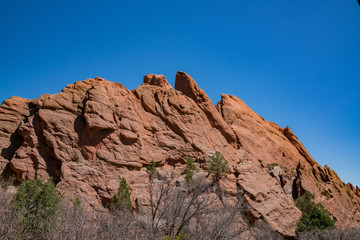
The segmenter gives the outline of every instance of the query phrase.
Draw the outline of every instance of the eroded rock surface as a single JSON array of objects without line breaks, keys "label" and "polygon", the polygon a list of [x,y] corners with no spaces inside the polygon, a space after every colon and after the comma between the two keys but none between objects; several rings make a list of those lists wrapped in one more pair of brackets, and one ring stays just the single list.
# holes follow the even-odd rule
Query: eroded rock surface
[{"label": "eroded rock surface", "polygon": [[4,175],[9,174],[9,168],[7,164],[9,160],[13,158],[16,150],[22,145],[23,139],[19,133],[18,129],[23,122],[27,121],[27,117],[30,115],[29,108],[29,104],[30,100],[18,97],[11,97],[3,102],[0,108],[0,149],[1,153],[0,158],[0,172]]},{"label": "eroded rock surface", "polygon": [[180,71],[176,75],[175,88],[172,88],[163,75],[147,74],[143,80],[143,84],[131,91],[119,83],[111,82],[101,78],[89,79],[66,86],[61,93],[50,95],[46,94],[37,99],[31,100],[15,97],[4,101],[0,108],[0,169],[3,176],[14,174],[19,182],[38,176],[53,178],[59,190],[71,197],[79,197],[84,203],[101,210],[109,204],[117,190],[121,178],[125,177],[129,184],[134,207],[142,207],[149,178],[147,167],[151,160],[155,161],[161,178],[171,177],[184,182],[184,172],[187,156],[192,156],[200,170],[200,175],[207,176],[206,162],[215,151],[220,151],[228,161],[231,171],[219,183],[225,198],[235,198],[241,193],[251,207],[250,219],[254,220],[261,218],[268,222],[274,229],[287,236],[293,236],[296,226],[301,214],[294,204],[293,198],[308,190],[316,194],[316,200],[322,202],[336,219],[340,227],[359,227],[359,188],[351,185],[344,185],[335,172],[325,166],[324,168],[317,164],[289,128],[282,128],[275,124],[267,121],[254,112],[239,98],[223,94],[220,102],[215,107],[206,94],[189,75]]}]

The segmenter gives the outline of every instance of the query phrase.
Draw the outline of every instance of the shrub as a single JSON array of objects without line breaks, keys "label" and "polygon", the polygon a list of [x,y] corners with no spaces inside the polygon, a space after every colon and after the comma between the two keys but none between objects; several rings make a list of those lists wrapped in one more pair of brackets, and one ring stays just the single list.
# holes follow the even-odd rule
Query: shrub
[{"label": "shrub", "polygon": [[5,189],[11,186],[14,186],[14,183],[16,179],[14,177],[10,177],[7,179],[5,179],[5,178],[1,176],[0,179],[0,189]]},{"label": "shrub", "polygon": [[185,179],[187,183],[191,183],[193,180],[193,174],[196,170],[196,166],[194,165],[192,157],[189,156],[187,161],[187,165],[185,175]]},{"label": "shrub", "polygon": [[185,173],[185,179],[187,183],[191,183],[193,180],[193,171],[189,170],[188,168]]},{"label": "shrub", "polygon": [[113,197],[113,203],[112,210],[131,210],[132,208],[132,206],[130,198],[130,191],[127,183],[125,178],[122,178],[120,182],[117,194]]},{"label": "shrub", "polygon": [[6,190],[1,190],[0,188],[0,240],[19,239],[20,237],[20,233],[22,229],[19,228],[19,219],[18,215],[16,211],[14,211],[12,198],[13,199],[12,193],[11,193]]},{"label": "shrub", "polygon": [[[129,211],[123,211],[119,214],[113,214],[107,211],[99,211],[83,206],[79,198],[71,199],[61,198],[58,218],[54,218],[57,224],[56,231],[40,227],[53,218],[41,219],[37,226],[38,231],[29,232],[23,229],[22,221],[24,211],[13,211],[15,201],[13,195],[14,191],[0,191],[0,240],[17,239],[25,240],[36,239],[49,239],[53,240],[72,239],[102,239],[106,240],[125,239],[140,240],[144,239],[155,240],[191,240],[200,239],[204,240],[267,239],[278,239],[275,232],[266,224],[258,221],[248,226],[248,218],[246,214],[250,206],[244,202],[244,198],[239,195],[237,203],[224,199],[220,204],[220,199],[214,193],[213,183],[203,179],[190,185],[178,186],[171,184],[171,180],[167,181],[149,181],[149,194],[146,198],[147,202],[144,207],[135,214]],[[47,183],[37,180],[33,185],[27,182],[22,185],[16,203],[25,202],[24,191],[33,199],[32,195],[36,195]],[[128,185],[119,183],[119,189],[127,189],[120,187]],[[126,183],[124,178],[121,183]],[[55,191],[51,191],[58,197]]]},{"label": "shrub", "polygon": [[213,154],[208,162],[208,166],[209,172],[214,174],[214,179],[217,180],[218,180],[224,175],[230,171],[227,161],[225,160],[223,155],[220,152],[216,151],[214,155]]},{"label": "shrub", "polygon": [[156,179],[158,178],[158,172],[156,168],[156,165],[154,161],[155,160],[151,160],[150,164],[147,168],[150,174],[150,177]]},{"label": "shrub", "polygon": [[[281,164],[275,163],[270,163],[272,164],[268,164],[267,166],[270,170],[273,169],[275,168],[273,167],[279,166],[284,172],[288,172],[288,171],[287,167]],[[293,167],[291,171],[294,171],[294,169]]]},{"label": "shrub", "polygon": [[277,163],[270,163],[272,164],[268,164],[267,166],[269,169],[275,167],[275,166],[279,166],[279,164]]},{"label": "shrub", "polygon": [[25,235],[29,234],[38,239],[42,239],[43,233],[54,232],[57,227],[57,223],[60,212],[60,207],[61,197],[55,188],[55,185],[51,179],[45,182],[37,178],[33,180],[27,180],[20,185],[17,192],[13,198],[15,210],[19,213],[21,225],[23,230],[22,231]]},{"label": "shrub", "polygon": [[316,229],[320,230],[329,229],[333,229],[335,226],[335,220],[330,217],[328,212],[320,203],[318,204],[313,202],[314,195],[307,190],[304,194],[295,201],[297,207],[301,210],[303,215],[298,223],[296,231],[298,233],[308,231]]},{"label": "shrub", "polygon": [[353,229],[345,229],[341,230],[339,229],[319,230],[314,230],[306,232],[300,233],[297,239],[300,240],[320,240],[318,239],[325,240],[343,239],[346,240],[356,240],[360,239],[360,230],[355,228]]}]

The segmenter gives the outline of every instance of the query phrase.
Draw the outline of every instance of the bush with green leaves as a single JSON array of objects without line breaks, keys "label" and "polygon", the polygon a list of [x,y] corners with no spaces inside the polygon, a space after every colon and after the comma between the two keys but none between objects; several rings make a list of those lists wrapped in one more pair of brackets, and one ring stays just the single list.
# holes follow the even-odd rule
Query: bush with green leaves
[{"label": "bush with green leaves", "polygon": [[187,162],[186,170],[185,175],[185,179],[187,183],[189,183],[193,182],[193,175],[196,170],[197,170],[195,165],[194,164],[193,158],[189,156]]},{"label": "bush with green leaves", "polygon": [[230,170],[227,162],[224,157],[220,152],[216,151],[214,155],[213,154],[208,162],[208,166],[209,172],[214,174],[214,178],[215,180],[219,180],[222,176],[227,174]]},{"label": "bush with green leaves", "polygon": [[61,209],[60,203],[62,198],[56,190],[54,182],[51,179],[44,181],[38,178],[34,178],[36,179],[24,181],[19,187],[13,199],[15,209],[19,214],[23,233],[29,233],[39,239],[42,239],[41,235],[45,232],[55,232],[57,228],[57,224]]},{"label": "bush with green leaves", "polygon": [[313,230],[318,230],[331,229],[335,228],[335,224],[336,220],[332,219],[329,214],[329,212],[325,209],[321,203],[313,203],[314,196],[310,191],[306,191],[302,196],[296,199],[295,203],[298,208],[302,211],[302,216],[298,223],[296,231],[298,234],[302,232]]},{"label": "bush with green leaves", "polygon": [[155,160],[151,160],[150,164],[147,168],[151,178],[156,179],[158,178],[158,172],[156,168],[156,165],[154,161]]},{"label": "bush with green leaves", "polygon": [[113,197],[113,201],[112,210],[131,210],[132,208],[131,200],[130,199],[130,191],[127,183],[125,178],[122,178],[120,182],[117,194]]}]

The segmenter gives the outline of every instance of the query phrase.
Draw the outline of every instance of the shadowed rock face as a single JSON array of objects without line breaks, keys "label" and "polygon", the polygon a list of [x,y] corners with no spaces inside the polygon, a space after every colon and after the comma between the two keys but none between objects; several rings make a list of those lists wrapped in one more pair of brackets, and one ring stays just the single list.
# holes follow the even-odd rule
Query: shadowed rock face
[{"label": "shadowed rock face", "polygon": [[[215,107],[205,92],[201,90],[193,79],[187,73],[177,72],[174,90],[163,76],[153,74],[145,75],[143,84],[132,91],[126,89],[123,85],[100,78],[89,79],[66,86],[61,93],[50,95],[46,94],[37,99],[31,100],[15,97],[4,101],[0,108],[0,170],[3,176],[14,174],[19,182],[37,176],[53,178],[59,190],[72,197],[77,196],[85,203],[100,210],[107,206],[116,192],[121,178],[126,178],[131,190],[131,198],[140,208],[143,203],[149,177],[146,168],[152,159],[156,162],[160,175],[170,175],[179,181],[184,181],[184,170],[187,157],[192,156],[199,168],[206,172],[206,160],[216,151],[220,151],[228,161],[231,171],[219,183],[225,198],[234,199],[241,193],[252,208],[248,216],[252,219],[261,218],[267,221],[274,229],[287,236],[293,236],[301,213],[294,205],[293,198],[308,190],[315,194],[316,200],[322,203],[336,219],[339,227],[360,227],[359,200],[360,190],[350,184],[345,186],[334,171],[325,166],[324,168],[317,164],[289,128],[283,128],[262,118],[237,97],[222,94],[222,99]],[[267,167],[278,163],[281,167]]]}]

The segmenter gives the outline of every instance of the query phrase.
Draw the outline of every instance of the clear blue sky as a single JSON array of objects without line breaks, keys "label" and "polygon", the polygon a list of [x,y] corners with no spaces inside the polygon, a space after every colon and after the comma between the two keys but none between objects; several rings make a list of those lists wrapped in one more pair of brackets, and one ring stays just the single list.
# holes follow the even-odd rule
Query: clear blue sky
[{"label": "clear blue sky", "polygon": [[1,77],[0,102],[13,95],[34,99],[45,93],[56,94],[67,84],[97,76],[121,83],[131,90],[141,84],[143,75],[150,73],[164,74],[172,85],[177,70],[188,72],[207,93],[215,104],[220,98],[221,93],[233,94],[241,98],[259,114],[283,127],[290,126],[312,155],[322,165],[327,164],[338,172],[343,181],[360,185],[360,42],[360,8],[356,0],[307,0],[299,1],[279,0],[257,1],[194,1],[84,1],[0,0],[0,69]]}]

